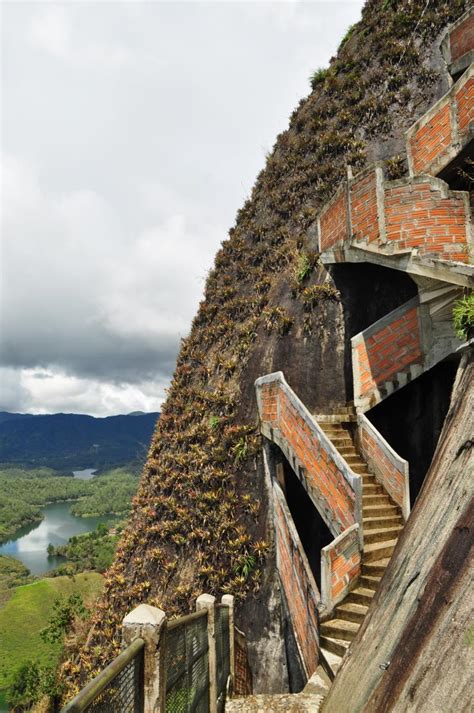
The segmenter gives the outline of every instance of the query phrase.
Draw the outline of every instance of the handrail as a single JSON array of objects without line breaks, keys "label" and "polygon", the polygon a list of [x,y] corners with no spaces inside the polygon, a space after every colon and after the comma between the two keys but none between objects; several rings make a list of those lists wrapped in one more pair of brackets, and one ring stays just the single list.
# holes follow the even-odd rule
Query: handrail
[{"label": "handrail", "polygon": [[167,631],[171,631],[180,626],[188,624],[203,617],[207,617],[208,613],[206,609],[203,609],[184,616],[179,617],[173,620],[167,624]]},{"label": "handrail", "polygon": [[75,696],[61,711],[61,713],[83,713],[86,709],[104,690],[126,667],[145,647],[145,642],[142,638],[137,638]]},{"label": "handrail", "polygon": [[319,482],[306,481],[305,487],[310,497],[334,536],[338,535],[348,526],[356,522],[362,525],[362,486],[361,477],[353,471],[338,451],[316,420],[286,381],[283,372],[279,371],[258,378],[255,382],[257,403],[261,421],[261,432],[280,447],[291,463],[292,457],[288,450],[289,442],[286,441],[281,432],[279,406],[274,417],[268,420],[265,415],[262,391],[265,387],[277,386],[288,399],[313,436],[320,444],[334,465],[340,478],[340,484],[353,499],[351,517],[352,521],[343,525],[330,508],[322,507],[324,496],[315,492]]}]

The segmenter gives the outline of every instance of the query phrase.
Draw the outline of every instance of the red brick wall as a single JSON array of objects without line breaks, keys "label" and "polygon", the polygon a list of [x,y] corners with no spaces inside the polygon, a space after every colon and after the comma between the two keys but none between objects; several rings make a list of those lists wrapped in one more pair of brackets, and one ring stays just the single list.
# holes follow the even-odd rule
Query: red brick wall
[{"label": "red brick wall", "polygon": [[330,202],[325,207],[320,215],[320,250],[323,251],[343,242],[349,238],[348,230],[347,199],[347,192],[345,184]]},{"label": "red brick wall", "polygon": [[376,175],[375,171],[370,171],[351,181],[350,190],[350,206],[352,235],[355,240],[366,240],[370,242],[377,240],[379,236],[379,229],[377,211],[376,180]]},{"label": "red brick wall", "polygon": [[395,464],[394,459],[388,457],[386,450],[382,446],[380,442],[376,439],[371,431],[363,426],[359,426],[359,445],[365,460],[374,468],[375,465],[377,480],[382,483],[394,502],[400,506],[405,513],[409,505],[406,501],[407,485],[406,481],[408,476],[401,460],[399,464]]},{"label": "red brick wall", "polygon": [[391,324],[381,327],[378,331],[366,330],[367,334],[363,333],[360,339],[354,337],[357,362],[356,366],[359,376],[359,396],[364,396],[393,378],[408,365],[422,363],[422,354],[420,340],[420,331],[417,308],[413,306],[400,315],[399,309]]},{"label": "red brick wall", "polygon": [[432,255],[444,260],[468,262],[467,235],[467,207],[462,193],[451,193],[446,199],[437,186],[428,181],[421,183],[412,183],[391,187],[389,182],[385,190],[385,208],[387,239],[390,243],[396,243],[398,249],[418,248],[420,254]]},{"label": "red brick wall", "polygon": [[318,495],[330,513],[339,533],[355,523],[355,494],[330,453],[319,439],[316,431],[310,427],[299,412],[295,404],[281,387],[279,382],[272,382],[261,385],[261,420],[278,429],[282,439],[286,441],[305,469],[305,477],[309,485]]},{"label": "red brick wall", "polygon": [[427,123],[422,124],[414,134],[410,137],[409,141],[413,164],[414,173],[419,174],[426,172],[428,168],[438,156],[442,155],[451,145],[453,139],[452,135],[450,107],[449,103],[445,103],[439,110]]},{"label": "red brick wall", "polygon": [[474,120],[474,77],[471,77],[467,82],[462,85],[456,93],[456,99],[458,111],[458,121],[459,131],[461,135],[467,134],[470,125]]},{"label": "red brick wall", "polygon": [[284,505],[284,497],[277,485],[274,489],[275,521],[277,556],[277,564],[281,582],[289,612],[293,629],[308,677],[318,667],[319,629],[316,609],[319,601],[319,596],[313,577],[308,575],[308,564],[300,542],[295,530],[288,521],[290,517]]},{"label": "red brick wall", "polygon": [[464,20],[465,21],[454,28],[450,35],[450,43],[451,61],[454,62],[471,50],[474,50],[474,14],[472,14]]},{"label": "red brick wall", "polygon": [[346,533],[341,535],[336,542],[330,544],[324,550],[324,560],[327,564],[329,577],[329,583],[330,591],[329,593],[330,601],[333,605],[342,600],[349,590],[352,583],[360,576],[361,570],[361,553],[359,547],[359,537],[357,529],[355,527]]}]

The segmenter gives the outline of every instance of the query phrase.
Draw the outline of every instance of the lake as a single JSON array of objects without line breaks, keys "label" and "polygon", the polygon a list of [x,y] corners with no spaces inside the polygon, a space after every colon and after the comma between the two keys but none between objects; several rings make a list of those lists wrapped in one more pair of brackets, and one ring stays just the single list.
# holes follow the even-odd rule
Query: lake
[{"label": "lake", "polygon": [[[0,546],[0,554],[11,556],[19,560],[29,569],[32,574],[39,575],[57,567],[65,562],[64,558],[47,556],[47,546],[51,543],[55,546],[66,544],[71,536],[93,531],[99,523],[109,523],[117,519],[113,516],[91,517],[78,517],[71,514],[70,509],[72,503],[63,501],[50,504],[40,508],[44,516],[42,522],[20,528],[11,539]],[[74,471],[74,477],[87,480],[93,477],[95,470],[91,469]]]}]

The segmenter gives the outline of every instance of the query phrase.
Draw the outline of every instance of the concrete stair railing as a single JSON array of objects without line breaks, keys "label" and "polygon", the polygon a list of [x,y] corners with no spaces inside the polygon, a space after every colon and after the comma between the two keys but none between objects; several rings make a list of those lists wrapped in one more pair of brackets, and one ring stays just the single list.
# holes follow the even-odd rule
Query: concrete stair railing
[{"label": "concrete stair railing", "polygon": [[411,126],[406,135],[408,162],[411,177],[427,173],[435,176],[441,173],[472,139],[474,135],[474,64],[471,64],[449,91],[437,102],[416,122]]},{"label": "concrete stair railing", "polygon": [[338,424],[333,419],[319,422],[341,454],[362,477],[363,525],[364,544],[362,558],[361,574],[356,583],[352,582],[344,597],[336,602],[331,614],[322,620],[320,642],[323,653],[336,673],[351,641],[355,638],[367,612],[403,528],[404,520],[400,507],[396,505],[383,485],[369,467],[353,439],[353,434],[346,415],[341,413],[341,420]]},{"label": "concrete stair railing", "polygon": [[459,288],[451,286],[438,286],[443,283],[425,280],[431,284],[432,288],[426,288],[418,295],[380,319],[351,339],[354,388],[354,402],[358,412],[363,413],[408,384],[454,352],[462,344],[455,334],[452,322],[452,309],[455,300],[460,294]]},{"label": "concrete stair railing", "polygon": [[474,8],[472,7],[447,29],[441,44],[441,50],[448,67],[448,70],[452,77],[457,78],[474,60]]}]

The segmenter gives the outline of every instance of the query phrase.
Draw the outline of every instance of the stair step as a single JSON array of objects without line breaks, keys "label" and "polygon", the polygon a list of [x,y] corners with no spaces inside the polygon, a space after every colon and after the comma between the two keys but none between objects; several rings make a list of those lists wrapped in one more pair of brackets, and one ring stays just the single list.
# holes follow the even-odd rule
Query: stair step
[{"label": "stair step", "polygon": [[370,530],[364,531],[364,542],[368,544],[375,543],[384,542],[397,539],[403,527],[402,525],[397,525],[399,526],[394,526]]},{"label": "stair step", "polygon": [[364,478],[363,483],[363,494],[365,495],[380,494],[384,494],[384,491],[381,485],[376,482],[366,482]]},{"label": "stair step", "polygon": [[347,641],[331,637],[320,635],[320,644],[321,648],[339,656],[343,657],[345,654],[349,645]]},{"label": "stair step", "polygon": [[387,527],[400,525],[403,526],[403,521],[401,515],[395,515],[391,516],[367,517],[363,517],[363,527],[365,533],[371,530]]},{"label": "stair step", "polygon": [[382,578],[381,576],[362,575],[359,581],[360,586],[363,588],[376,591],[379,585]]},{"label": "stair step", "polygon": [[363,507],[372,505],[379,506],[385,506],[390,505],[390,499],[386,493],[380,493],[382,494],[370,495],[362,495],[362,501]]},{"label": "stair step", "polygon": [[349,621],[341,619],[331,619],[330,621],[326,622],[321,625],[321,632],[324,636],[328,636],[334,638],[338,638],[346,641],[350,641],[354,640],[360,627],[359,624]]},{"label": "stair step", "polygon": [[389,504],[381,504],[367,505],[363,504],[363,518],[382,517],[386,516],[391,517],[398,515],[398,509],[396,506]]},{"label": "stair step", "polygon": [[364,463],[360,465],[355,465],[351,466],[351,468],[355,473],[365,475],[365,474],[369,475],[368,466]]},{"label": "stair step", "polygon": [[375,591],[369,588],[358,586],[349,593],[345,600],[345,603],[349,603],[353,602],[359,604],[364,605],[368,607],[370,605],[374,595]]},{"label": "stair step", "polygon": [[344,456],[344,458],[349,457],[355,457],[360,459],[359,455],[354,447],[355,446],[345,445],[342,446],[336,445],[336,447],[340,454]]},{"label": "stair step", "polygon": [[363,558],[364,562],[376,561],[383,558],[390,558],[396,545],[397,540],[391,540],[369,544],[364,547]]},{"label": "stair step", "polygon": [[363,465],[365,464],[363,460],[357,455],[349,455],[347,456],[343,456],[346,461],[350,466],[355,465],[355,466],[359,465]]},{"label": "stair step", "polygon": [[376,561],[362,562],[362,576],[368,575],[371,576],[383,576],[390,560],[389,558],[382,558]]},{"label": "stair step", "polygon": [[357,623],[362,623],[368,610],[368,606],[355,602],[346,602],[337,606],[335,612],[337,618],[346,620]]}]

